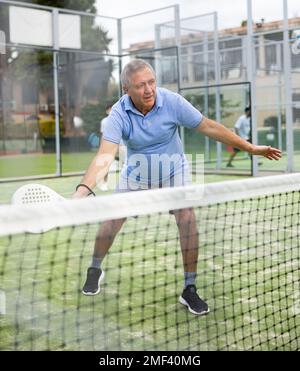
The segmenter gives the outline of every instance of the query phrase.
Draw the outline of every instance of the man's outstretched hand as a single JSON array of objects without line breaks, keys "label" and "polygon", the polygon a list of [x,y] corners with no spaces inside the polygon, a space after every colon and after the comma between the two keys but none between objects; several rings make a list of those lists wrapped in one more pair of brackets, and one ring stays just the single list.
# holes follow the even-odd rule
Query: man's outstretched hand
[{"label": "man's outstretched hand", "polygon": [[271,147],[272,146],[261,146],[253,145],[253,148],[251,152],[252,155],[264,156],[270,160],[279,160],[281,157],[281,152],[279,149]]}]

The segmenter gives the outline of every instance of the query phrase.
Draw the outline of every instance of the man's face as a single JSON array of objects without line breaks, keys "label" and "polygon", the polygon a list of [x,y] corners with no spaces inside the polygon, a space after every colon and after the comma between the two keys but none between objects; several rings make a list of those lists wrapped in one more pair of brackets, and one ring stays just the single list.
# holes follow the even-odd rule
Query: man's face
[{"label": "man's face", "polygon": [[131,82],[129,86],[124,89],[126,93],[130,96],[133,103],[137,109],[141,112],[145,114],[151,110],[155,103],[156,97],[156,81],[153,72],[147,67],[139,71],[138,71],[131,76]]}]

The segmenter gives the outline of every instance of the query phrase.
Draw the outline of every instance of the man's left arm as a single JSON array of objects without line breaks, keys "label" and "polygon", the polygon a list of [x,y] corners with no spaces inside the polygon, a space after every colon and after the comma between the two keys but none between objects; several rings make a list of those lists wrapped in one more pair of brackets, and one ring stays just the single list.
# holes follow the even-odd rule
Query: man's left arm
[{"label": "man's left arm", "polygon": [[260,146],[252,144],[243,139],[228,129],[223,125],[213,120],[203,117],[201,122],[196,129],[197,131],[202,133],[207,136],[215,140],[223,143],[229,146],[232,146],[248,152],[253,155],[258,155],[263,156],[271,160],[279,160],[281,157],[281,150],[277,149],[270,146]]}]

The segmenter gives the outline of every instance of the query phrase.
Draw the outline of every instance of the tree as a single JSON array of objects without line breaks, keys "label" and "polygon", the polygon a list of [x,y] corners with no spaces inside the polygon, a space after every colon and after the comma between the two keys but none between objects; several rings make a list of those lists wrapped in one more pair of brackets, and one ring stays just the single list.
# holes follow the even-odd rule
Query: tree
[{"label": "tree", "polygon": [[[63,119],[64,130],[66,135],[74,135],[75,131],[73,125],[73,117],[80,115],[83,91],[94,73],[94,79],[99,78],[98,74],[94,71],[82,68],[82,66],[90,64],[91,57],[78,52],[73,52],[61,51],[59,55],[60,73],[59,71],[60,89],[60,98],[61,104],[60,109]],[[15,67],[17,78],[31,86],[38,84],[36,89],[47,97],[48,104],[53,102],[53,53],[45,50],[30,50],[21,52]],[[95,17],[91,16],[82,16],[81,20],[84,24],[81,28],[81,42],[85,50],[100,52],[108,52],[111,40],[108,36],[108,32],[100,26],[95,24]],[[91,14],[96,14],[95,0],[66,0],[62,1],[38,0],[26,1],[35,4],[74,10],[87,12]],[[104,81],[102,85],[104,89],[103,94],[105,94],[105,85],[107,85],[112,72],[112,65],[109,61],[105,62],[103,57],[98,55],[97,59],[100,66],[107,65],[107,68],[103,69],[105,73]]]},{"label": "tree", "polygon": [[[207,104],[208,112],[204,112],[205,102],[205,93],[200,94],[198,93],[191,93],[184,96],[191,104],[202,112],[208,117],[212,118],[216,117],[216,95],[211,93],[207,95]],[[239,107],[239,103],[234,103],[232,100],[223,98],[225,97],[221,93],[220,98],[220,102],[222,114],[222,120],[231,115],[233,109]]]},{"label": "tree", "polygon": [[82,11],[89,12],[93,14],[97,13],[96,12],[95,4],[95,0],[15,0],[17,1],[47,6],[61,8],[72,10]]}]

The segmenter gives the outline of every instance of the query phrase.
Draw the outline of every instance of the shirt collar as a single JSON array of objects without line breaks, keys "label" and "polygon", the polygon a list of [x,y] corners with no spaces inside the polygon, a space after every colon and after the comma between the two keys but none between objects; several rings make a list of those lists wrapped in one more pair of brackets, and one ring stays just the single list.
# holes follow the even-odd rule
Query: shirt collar
[{"label": "shirt collar", "polygon": [[[124,97],[124,106],[126,111],[128,111],[128,110],[141,115],[143,114],[137,110],[134,106],[130,97],[126,94]],[[156,110],[161,107],[162,107],[163,103],[163,99],[162,94],[159,88],[157,88],[156,91],[156,99],[155,104],[152,110]]]}]

